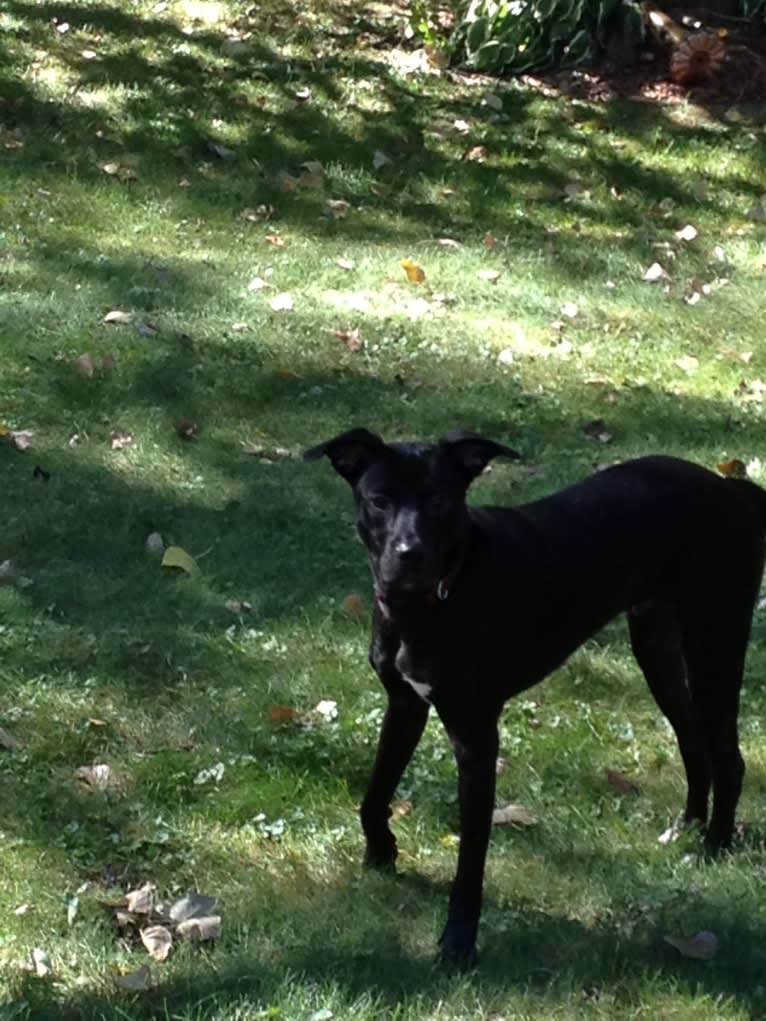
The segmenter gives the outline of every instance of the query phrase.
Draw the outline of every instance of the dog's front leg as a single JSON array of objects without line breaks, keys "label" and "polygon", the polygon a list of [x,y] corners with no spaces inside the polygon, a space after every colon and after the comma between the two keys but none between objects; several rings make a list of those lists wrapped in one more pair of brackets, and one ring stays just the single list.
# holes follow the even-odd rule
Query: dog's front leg
[{"label": "dog's front leg", "polygon": [[457,870],[451,893],[447,923],[439,941],[443,957],[461,965],[473,965],[476,960],[476,939],[481,910],[484,869],[491,828],[494,803],[498,741],[497,725],[494,720],[486,725],[456,728],[446,725],[453,747],[458,769],[460,822],[460,844]]},{"label": "dog's front leg", "polygon": [[390,803],[400,779],[422,735],[428,716],[429,706],[399,680],[402,689],[389,693],[389,700],[382,724],[374,767],[360,811],[361,821],[366,840],[365,864],[374,867],[392,866],[397,856],[396,840],[389,827]]}]

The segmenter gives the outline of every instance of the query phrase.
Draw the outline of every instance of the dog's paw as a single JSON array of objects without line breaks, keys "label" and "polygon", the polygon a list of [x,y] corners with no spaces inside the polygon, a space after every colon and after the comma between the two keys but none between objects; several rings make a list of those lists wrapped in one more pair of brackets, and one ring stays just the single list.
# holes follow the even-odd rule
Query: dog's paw
[{"label": "dog's paw", "polygon": [[439,940],[439,957],[442,962],[462,970],[469,970],[478,966],[478,954],[475,939],[475,927],[459,923],[448,923]]},{"label": "dog's paw", "polygon": [[393,870],[397,857],[397,847],[395,841],[392,836],[390,842],[380,843],[373,845],[368,844],[366,848],[363,863],[365,867],[383,870]]}]

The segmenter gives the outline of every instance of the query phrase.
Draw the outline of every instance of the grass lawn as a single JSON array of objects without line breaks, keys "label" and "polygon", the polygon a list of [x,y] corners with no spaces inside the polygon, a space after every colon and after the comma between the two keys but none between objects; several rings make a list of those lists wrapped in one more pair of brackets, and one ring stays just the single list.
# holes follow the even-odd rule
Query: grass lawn
[{"label": "grass lawn", "polygon": [[[488,863],[480,971],[455,975],[433,963],[456,857],[456,790],[450,748],[433,721],[400,790],[400,876],[364,875],[357,814],[385,701],[366,661],[370,588],[347,489],[327,465],[302,465],[299,450],[356,423],[395,438],[431,438],[467,426],[523,451],[523,463],[497,466],[474,485],[475,501],[522,502],[588,474],[596,464],[647,452],[673,452],[711,466],[738,457],[766,484],[766,344],[765,110],[577,101],[517,82],[491,82],[417,69],[401,45],[402,14],[383,5],[5,0],[0,21],[0,495],[0,1018],[330,1019],[587,1018],[747,1019],[766,1017],[765,957],[766,619],[757,615],[742,703],[742,742],[749,769],[740,810],[745,832],[729,859],[703,866],[694,840],[663,849],[656,839],[682,805],[683,779],[675,743],[630,658],[621,621],[590,643],[545,685],[510,704],[503,718],[498,803],[522,802],[538,817],[537,826],[495,830]],[[165,903],[193,890],[219,897],[222,935],[212,944],[179,943],[166,963],[156,963],[104,905],[149,881]],[[663,939],[712,929],[720,944],[713,961],[685,960]],[[197,558],[198,574],[164,568],[145,545],[153,532]],[[129,992],[119,980],[149,964],[148,990]],[[103,790],[77,773],[98,763],[112,770]],[[34,948],[48,955],[49,975],[28,968]],[[423,268],[425,281],[409,283],[402,259]],[[337,701],[337,717],[312,712],[321,699]],[[607,779],[607,769],[629,776],[632,787]]]}]

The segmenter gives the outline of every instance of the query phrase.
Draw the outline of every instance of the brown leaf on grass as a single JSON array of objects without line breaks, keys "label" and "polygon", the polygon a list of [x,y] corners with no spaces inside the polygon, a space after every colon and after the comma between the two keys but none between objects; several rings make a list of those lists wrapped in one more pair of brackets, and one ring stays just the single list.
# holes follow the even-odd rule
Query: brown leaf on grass
[{"label": "brown leaf on grass", "polygon": [[270,722],[277,725],[283,725],[300,721],[301,715],[296,709],[288,706],[274,704],[269,706],[268,713]]},{"label": "brown leaf on grass", "polygon": [[582,427],[585,434],[602,443],[609,443],[613,438],[606,425],[604,419],[596,419],[587,423]]},{"label": "brown leaf on grass", "polygon": [[495,236],[489,233],[483,237],[482,242],[483,245],[491,250],[496,250],[500,244],[499,240]]},{"label": "brown leaf on grass", "polygon": [[77,357],[73,363],[74,367],[78,374],[85,378],[92,378],[95,371],[95,366],[92,358],[90,354],[86,352]]},{"label": "brown leaf on grass", "polygon": [[151,981],[150,969],[145,965],[136,970],[119,975],[115,980],[118,987],[128,992],[141,992],[146,990],[150,987]]},{"label": "brown leaf on grass", "polygon": [[286,243],[286,239],[281,234],[275,233],[270,233],[265,235],[265,240],[270,244],[276,247],[284,247]]},{"label": "brown leaf on grass", "polygon": [[413,284],[420,284],[424,282],[426,278],[425,271],[410,258],[406,258],[401,260],[400,264],[406,275],[409,282]]},{"label": "brown leaf on grass", "polygon": [[359,594],[355,593],[351,593],[344,598],[342,604],[343,611],[349,616],[358,619],[365,616],[365,609],[364,602]]},{"label": "brown leaf on grass", "polygon": [[504,825],[509,824],[524,827],[528,827],[537,824],[538,819],[524,804],[512,803],[502,808],[498,808],[493,811],[492,819],[493,825]]},{"label": "brown leaf on grass", "polygon": [[120,450],[128,448],[133,444],[134,440],[133,434],[129,431],[120,428],[116,428],[110,432],[110,445],[112,450]]},{"label": "brown leaf on grass", "polygon": [[605,769],[605,776],[608,784],[616,793],[622,796],[640,793],[640,788],[637,782],[627,774],[619,770]]},{"label": "brown leaf on grass", "polygon": [[140,930],[140,937],[143,944],[147,951],[154,960],[160,962],[165,961],[169,955],[172,948],[172,936],[170,930],[161,925],[155,925],[150,927]]},{"label": "brown leaf on grass", "polygon": [[717,464],[717,469],[719,473],[726,477],[746,479],[748,477],[747,468],[744,462],[739,459],[735,458],[730,460],[721,462]]},{"label": "brown leaf on grass", "polygon": [[118,325],[126,325],[130,323],[133,317],[131,312],[119,309],[113,309],[106,313],[102,320],[103,323]]},{"label": "brown leaf on grass", "polygon": [[196,436],[199,429],[198,424],[194,419],[186,418],[180,421],[176,429],[176,432],[179,438],[186,441],[193,440]]},{"label": "brown leaf on grass", "polygon": [[155,886],[151,883],[145,883],[142,887],[128,892],[125,897],[125,906],[130,913],[137,914],[150,914],[154,905],[154,894]]},{"label": "brown leaf on grass", "polygon": [[488,155],[488,149],[483,145],[475,145],[467,150],[464,154],[463,159],[472,162],[484,163]]},{"label": "brown leaf on grass", "polygon": [[179,937],[186,938],[194,942],[202,942],[214,940],[220,936],[222,925],[221,916],[217,915],[208,915],[210,916],[195,917],[179,922],[176,932]]},{"label": "brown leaf on grass", "polygon": [[358,327],[345,330],[337,330],[333,331],[333,335],[344,345],[349,352],[356,353],[362,349],[363,344]]},{"label": "brown leaf on grass", "polygon": [[719,941],[715,934],[708,930],[700,930],[690,938],[671,936],[665,936],[664,941],[678,950],[681,955],[686,958],[700,960],[711,960],[716,954],[719,948]]}]

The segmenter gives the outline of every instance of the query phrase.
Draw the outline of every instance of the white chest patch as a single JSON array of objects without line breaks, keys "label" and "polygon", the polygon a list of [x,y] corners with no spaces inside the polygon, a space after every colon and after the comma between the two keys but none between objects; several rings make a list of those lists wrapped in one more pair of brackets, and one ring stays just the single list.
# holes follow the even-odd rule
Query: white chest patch
[{"label": "white chest patch", "polygon": [[410,685],[420,698],[427,702],[430,702],[430,697],[432,686],[426,683],[419,682],[403,673],[403,679]]}]

